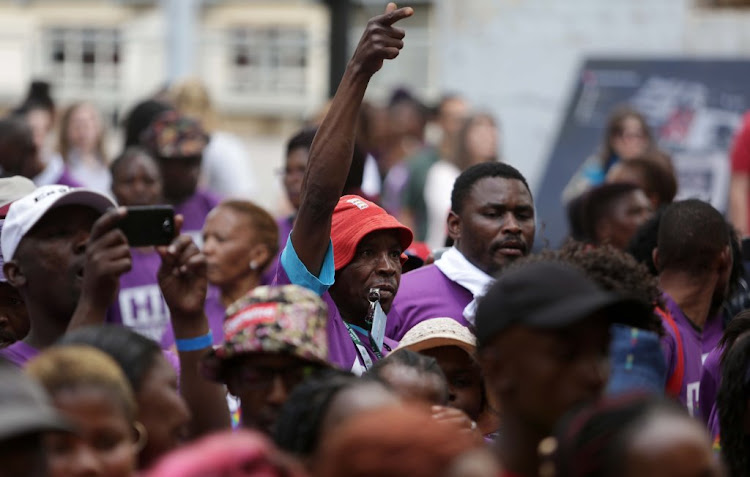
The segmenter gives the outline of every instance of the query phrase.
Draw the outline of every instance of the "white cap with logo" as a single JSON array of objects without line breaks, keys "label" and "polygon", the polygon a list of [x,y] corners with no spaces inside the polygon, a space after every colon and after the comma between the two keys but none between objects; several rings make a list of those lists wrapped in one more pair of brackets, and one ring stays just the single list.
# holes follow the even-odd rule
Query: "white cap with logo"
[{"label": "white cap with logo", "polygon": [[12,203],[7,213],[0,238],[0,245],[4,259],[8,261],[12,259],[20,242],[33,226],[51,209],[67,205],[79,205],[91,207],[101,213],[117,205],[109,197],[93,190],[82,188],[72,188],[62,185],[50,185],[37,188],[34,192]]}]

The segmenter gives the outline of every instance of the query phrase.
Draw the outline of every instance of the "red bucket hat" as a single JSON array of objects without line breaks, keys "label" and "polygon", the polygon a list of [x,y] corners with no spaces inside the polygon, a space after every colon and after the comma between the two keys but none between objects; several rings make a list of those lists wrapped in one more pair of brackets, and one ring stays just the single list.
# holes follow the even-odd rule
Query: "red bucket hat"
[{"label": "red bucket hat", "polygon": [[[354,257],[357,246],[362,239],[368,234],[375,231],[392,229],[399,233],[399,241],[404,251],[409,247],[413,239],[413,232],[401,223],[382,208],[374,203],[356,195],[347,195],[341,197],[333,213],[331,235],[334,253],[335,270],[340,270],[350,263]],[[402,264],[406,257],[402,254]]]}]

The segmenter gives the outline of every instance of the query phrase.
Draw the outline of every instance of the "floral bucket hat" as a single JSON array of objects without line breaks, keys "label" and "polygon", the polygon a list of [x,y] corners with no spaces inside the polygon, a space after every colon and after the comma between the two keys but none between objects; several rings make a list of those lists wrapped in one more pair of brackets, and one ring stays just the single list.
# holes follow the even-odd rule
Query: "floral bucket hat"
[{"label": "floral bucket hat", "polygon": [[305,288],[293,284],[275,287],[269,286],[256,287],[253,291],[230,306],[227,310],[224,326],[224,343],[205,356],[202,362],[202,372],[207,378],[217,381],[223,381],[226,362],[238,356],[259,353],[286,354],[317,364],[332,366],[327,360],[327,337],[326,333],[327,313],[327,306],[317,294]]}]

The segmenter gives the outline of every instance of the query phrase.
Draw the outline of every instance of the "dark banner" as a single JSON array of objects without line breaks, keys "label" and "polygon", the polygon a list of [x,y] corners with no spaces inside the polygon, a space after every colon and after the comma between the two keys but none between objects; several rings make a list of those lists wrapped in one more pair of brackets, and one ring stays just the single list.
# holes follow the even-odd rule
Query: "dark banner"
[{"label": "dark banner", "polygon": [[562,196],[563,189],[585,160],[596,153],[601,146],[609,113],[618,105],[629,104],[645,115],[656,137],[659,147],[672,155],[679,185],[678,199],[695,197],[709,201],[720,210],[725,211],[728,203],[729,163],[728,154],[734,134],[740,125],[743,113],[750,108],[750,61],[726,60],[612,60],[592,59],[584,63],[547,166],[541,188],[537,191],[538,245],[558,246],[567,235],[568,227]]}]

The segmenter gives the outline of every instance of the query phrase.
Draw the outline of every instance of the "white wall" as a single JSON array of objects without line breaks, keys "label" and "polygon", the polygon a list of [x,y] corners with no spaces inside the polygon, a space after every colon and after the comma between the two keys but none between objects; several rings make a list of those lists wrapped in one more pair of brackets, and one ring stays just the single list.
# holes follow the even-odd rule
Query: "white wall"
[{"label": "white wall", "polygon": [[739,10],[717,10],[696,7],[697,0],[438,0],[437,21],[440,42],[437,46],[443,90],[461,92],[481,108],[488,109],[501,120],[504,158],[524,173],[534,190],[540,185],[549,150],[556,136],[578,68],[587,56],[654,57],[674,56],[750,57],[750,12]]}]

